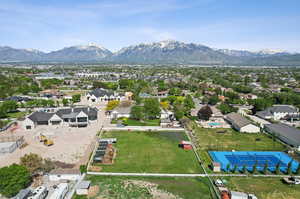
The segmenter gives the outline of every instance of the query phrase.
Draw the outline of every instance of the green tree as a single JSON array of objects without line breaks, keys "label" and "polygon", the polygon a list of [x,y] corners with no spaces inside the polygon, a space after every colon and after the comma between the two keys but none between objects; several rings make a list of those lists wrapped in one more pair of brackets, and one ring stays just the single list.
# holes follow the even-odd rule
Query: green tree
[{"label": "green tree", "polygon": [[141,106],[133,106],[131,109],[130,117],[133,119],[138,120],[143,120],[144,118],[144,108]]},{"label": "green tree", "polygon": [[72,101],[73,103],[77,103],[81,101],[81,95],[79,94],[74,95],[72,97]]},{"label": "green tree", "polygon": [[243,165],[242,169],[242,173],[246,174],[245,173],[247,172],[247,168],[246,165]]},{"label": "green tree", "polygon": [[213,105],[217,104],[220,100],[219,99],[217,95],[213,95],[215,96],[211,96],[208,100],[208,104]]},{"label": "green tree", "polygon": [[12,197],[16,195],[20,190],[26,188],[29,184],[31,180],[30,174],[26,167],[21,165],[14,164],[9,166],[1,168],[0,171],[0,193],[5,196],[8,197]]},{"label": "green tree", "polygon": [[275,172],[277,175],[280,174],[280,163],[279,161],[276,165]]},{"label": "green tree", "polygon": [[39,155],[32,153],[28,154],[27,154],[20,158],[20,165],[25,166],[31,174],[32,175],[33,175],[41,171],[43,166],[43,160]]},{"label": "green tree", "polygon": [[157,99],[153,98],[147,98],[149,99],[145,99],[144,103],[144,107],[145,115],[148,119],[155,119],[159,117],[160,115],[161,110],[160,109],[160,105]]},{"label": "green tree", "polygon": [[263,169],[263,173],[266,174],[267,174],[268,168],[268,163],[266,162]]},{"label": "green tree", "polygon": [[298,174],[299,176],[300,172],[300,165],[299,163],[295,171],[295,174]]},{"label": "green tree", "polygon": [[257,161],[256,161],[252,168],[252,172],[254,175],[257,171],[257,167],[258,165]]},{"label": "green tree", "polygon": [[69,100],[64,98],[63,100],[62,98],[62,102],[63,106],[68,106],[69,104]]},{"label": "green tree", "polygon": [[290,175],[292,172],[292,164],[293,160],[292,160],[288,163],[287,168],[287,169],[286,173]]},{"label": "green tree", "polygon": [[226,167],[226,171],[229,172],[230,172],[230,167],[232,166],[228,163]]},{"label": "green tree", "polygon": [[238,166],[236,165],[235,164],[232,170],[232,173],[236,173]]},{"label": "green tree", "polygon": [[186,110],[187,113],[189,114],[192,108],[195,108],[195,104],[191,96],[192,95],[187,95],[184,100],[184,106]]}]

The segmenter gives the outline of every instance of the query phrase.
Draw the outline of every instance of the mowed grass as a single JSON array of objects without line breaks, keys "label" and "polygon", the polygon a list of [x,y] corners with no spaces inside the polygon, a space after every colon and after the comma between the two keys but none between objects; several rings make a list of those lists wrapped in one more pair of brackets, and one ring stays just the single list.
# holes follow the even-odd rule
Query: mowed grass
[{"label": "mowed grass", "polygon": [[153,183],[157,185],[159,190],[162,190],[177,196],[183,199],[192,199],[196,198],[207,199],[212,199],[210,191],[209,183],[207,178],[185,178],[163,177],[165,178],[157,177],[135,177],[113,176],[92,176],[90,175],[85,178],[91,181],[92,186],[97,185],[101,188],[97,196],[93,198],[100,198],[98,197],[107,198],[122,198],[127,199],[153,198],[146,187],[134,186],[129,188],[124,186],[124,182],[130,180]]},{"label": "mowed grass", "polygon": [[223,178],[221,179],[225,179],[229,182],[225,185],[230,189],[234,191],[239,191],[249,193],[253,193],[260,199],[299,199],[300,197],[300,192],[299,185],[290,185],[284,184],[281,180],[281,178],[270,178],[262,177],[264,178],[252,177],[226,177],[228,178]]},{"label": "mowed grass", "polygon": [[[224,151],[228,150],[245,151],[282,151],[286,149],[285,146],[269,137],[265,134],[261,133],[253,134],[244,133],[240,133],[232,129],[213,129],[201,128],[197,127],[195,131],[197,137],[198,147],[203,150],[215,150]],[[221,131],[226,131],[226,133],[216,133]]]},{"label": "mowed grass", "polygon": [[180,140],[187,140],[186,135],[182,132],[144,132],[132,131],[134,132],[126,131],[111,131],[103,134],[102,137],[111,138],[117,138],[117,143],[113,145],[117,148],[117,155],[113,165],[101,165],[103,172],[123,172],[146,173],[201,173],[203,172],[192,150],[186,151],[178,147]]}]

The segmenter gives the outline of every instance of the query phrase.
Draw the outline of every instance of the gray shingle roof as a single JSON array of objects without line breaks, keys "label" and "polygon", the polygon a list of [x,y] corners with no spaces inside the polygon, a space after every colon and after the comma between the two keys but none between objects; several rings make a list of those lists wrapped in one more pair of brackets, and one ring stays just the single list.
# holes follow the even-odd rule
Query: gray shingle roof
[{"label": "gray shingle roof", "polygon": [[114,95],[114,92],[104,89],[100,88],[98,88],[88,93],[91,95],[93,95],[97,97],[97,98],[100,97],[106,96],[110,96]]},{"label": "gray shingle roof", "polygon": [[35,112],[28,117],[30,119],[35,122],[43,122],[49,121],[50,118],[55,114],[57,114],[60,118],[64,119],[65,118],[75,118],[81,111],[85,113],[89,117],[96,118],[97,116],[97,109],[95,108],[82,107],[80,108],[68,108],[60,109],[56,112],[55,113],[43,112]]},{"label": "gray shingle roof", "polygon": [[[266,130],[270,132],[270,130],[272,134],[273,133],[278,136],[284,137],[293,142],[298,144],[300,147],[300,130],[297,129],[293,127],[289,126],[285,124],[279,123],[275,123],[273,124],[266,124],[265,126]],[[290,144],[292,143],[287,143]]]},{"label": "gray shingle roof", "polygon": [[35,112],[28,117],[28,118],[35,122],[44,122],[49,121],[49,119],[56,113],[40,112]]},{"label": "gray shingle roof", "polygon": [[238,127],[241,128],[249,124],[251,124],[251,122],[247,119],[241,115],[237,113],[228,113],[230,114],[226,115],[226,119],[233,124]]},{"label": "gray shingle roof", "polygon": [[277,112],[286,113],[296,113],[298,112],[297,108],[294,107],[290,105],[275,105],[273,106],[268,108],[263,111],[260,111],[256,113],[256,115],[262,118],[270,117],[273,116],[274,113],[279,113]]}]

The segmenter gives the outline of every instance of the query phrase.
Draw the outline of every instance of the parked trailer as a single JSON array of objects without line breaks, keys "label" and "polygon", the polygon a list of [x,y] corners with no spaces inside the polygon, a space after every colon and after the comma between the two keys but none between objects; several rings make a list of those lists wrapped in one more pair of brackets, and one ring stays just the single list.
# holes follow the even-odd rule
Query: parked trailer
[{"label": "parked trailer", "polygon": [[68,191],[68,183],[61,183],[61,185],[60,183],[49,198],[50,199],[63,199],[66,195]]},{"label": "parked trailer", "polygon": [[48,194],[48,192],[47,188],[43,186],[40,186],[36,188],[28,198],[29,199],[45,199]]}]

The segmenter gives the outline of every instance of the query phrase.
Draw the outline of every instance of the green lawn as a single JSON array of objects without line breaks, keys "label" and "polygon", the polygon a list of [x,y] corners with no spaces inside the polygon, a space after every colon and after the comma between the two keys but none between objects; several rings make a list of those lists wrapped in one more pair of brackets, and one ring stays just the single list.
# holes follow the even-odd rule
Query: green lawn
[{"label": "green lawn", "polygon": [[6,126],[7,124],[11,122],[12,121],[8,119],[6,120],[0,120],[0,128],[2,128]]},{"label": "green lawn", "polygon": [[[129,126],[160,126],[160,119],[151,120],[147,120],[141,121],[130,119],[126,119],[126,122],[125,123]],[[112,123],[115,124],[116,124],[118,120],[112,120]],[[123,123],[124,125],[124,122]]]},{"label": "green lawn", "polygon": [[227,180],[227,187],[231,189],[231,190],[245,192],[249,193],[253,193],[260,199],[299,199],[300,197],[300,191],[299,187],[300,185],[290,185],[284,184],[281,180],[281,178],[271,178],[243,177],[227,177],[225,178],[221,178]]},{"label": "green lawn", "polygon": [[[134,199],[146,198],[150,199],[155,197],[151,193],[147,187],[134,184],[129,185],[125,186],[126,182],[130,181],[141,182],[147,182],[154,183],[157,187],[158,190],[161,190],[166,193],[170,193],[183,199],[192,199],[196,198],[207,199],[212,199],[209,186],[208,179],[204,178],[173,178],[169,177],[165,178],[153,177],[131,177],[109,176],[87,176],[87,180],[91,180],[93,186],[98,185],[100,189],[96,197],[91,197],[92,199],[97,198],[111,198]],[[75,196],[74,199],[86,199],[83,197]]]},{"label": "green lawn", "polygon": [[[261,133],[255,134],[240,133],[234,130],[230,129],[217,129],[197,128],[195,132],[198,139],[199,148],[203,150],[217,150],[224,151],[228,150],[247,151],[281,151],[286,149],[285,146],[276,141],[275,141],[266,135]],[[223,130],[226,130],[226,133],[216,133]]]},{"label": "green lawn", "polygon": [[106,172],[135,172],[144,173],[142,172],[151,173],[203,173],[194,155],[193,151],[186,151],[178,147],[180,140],[187,140],[186,135],[182,132],[141,132],[133,131],[135,132],[121,131],[111,131],[103,134],[103,137],[110,138],[117,138],[117,143],[114,145],[117,149],[117,156],[113,165],[102,165],[103,171]]},{"label": "green lawn", "polygon": [[25,117],[28,113],[29,112],[13,112],[11,113],[7,113],[7,117],[10,118],[21,118]]}]

